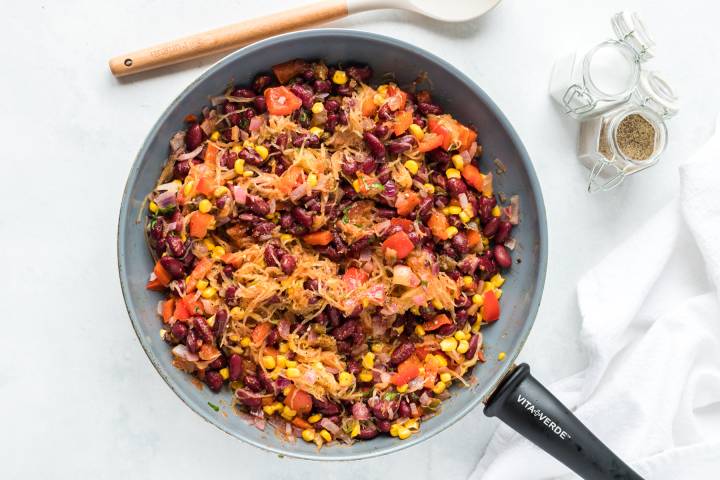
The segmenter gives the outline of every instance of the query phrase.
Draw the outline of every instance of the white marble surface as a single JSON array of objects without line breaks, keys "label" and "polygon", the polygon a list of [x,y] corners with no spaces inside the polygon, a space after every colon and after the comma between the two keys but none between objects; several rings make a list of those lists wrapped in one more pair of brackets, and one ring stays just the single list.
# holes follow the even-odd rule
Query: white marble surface
[{"label": "white marble surface", "polygon": [[[480,455],[495,425],[477,409],[456,425],[424,444],[388,457],[349,464],[323,464],[278,458],[229,437],[191,413],[160,379],[141,350],[126,315],[116,274],[116,222],[122,190],[133,158],[151,125],[179,91],[210,64],[207,60],[122,82],[111,77],[105,63],[112,54],[302,2],[219,0],[203,2],[185,0],[105,2],[74,0],[55,2],[29,0],[4,4],[0,32],[2,104],[5,113],[1,118],[4,202],[0,202],[0,297],[3,305],[0,368],[0,460],[3,478],[339,478],[464,478]],[[711,133],[712,120],[720,107],[720,46],[715,27],[720,10],[714,1],[555,1],[507,0],[481,20],[457,26],[444,25],[395,11],[365,14],[334,24],[396,36],[436,53],[466,71],[502,108],[519,133],[536,164],[546,201],[550,231],[550,264],[542,307],[522,358],[532,364],[537,377],[550,381],[580,369],[585,359],[576,346],[579,316],[575,296],[576,280],[620,239],[669,200],[677,185],[676,167]],[[584,191],[584,172],[574,158],[576,126],[559,115],[545,92],[553,58],[577,44],[603,39],[610,31],[608,16],[621,8],[639,9],[658,42],[656,67],[666,72],[684,99],[681,114],[670,124],[670,144],[661,164],[608,195],[588,196]]]}]

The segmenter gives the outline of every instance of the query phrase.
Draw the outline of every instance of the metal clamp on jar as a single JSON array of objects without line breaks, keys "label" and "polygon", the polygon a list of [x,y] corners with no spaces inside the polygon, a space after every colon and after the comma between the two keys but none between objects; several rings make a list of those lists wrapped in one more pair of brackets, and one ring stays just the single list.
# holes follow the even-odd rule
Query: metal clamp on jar
[{"label": "metal clamp on jar", "polygon": [[584,53],[582,51],[567,55],[556,62],[551,76],[550,95],[568,115],[580,119],[599,114],[627,101],[638,82],[640,75],[640,64],[653,57],[654,42],[647,32],[643,24],[635,13],[621,12],[613,16],[611,20],[616,39],[606,41],[596,45]]},{"label": "metal clamp on jar", "polygon": [[589,192],[606,191],[618,186],[626,176],[643,170],[655,164],[666,147],[667,141],[667,129],[665,120],[676,114],[678,110],[678,99],[668,85],[657,72],[646,71],[641,74],[640,82],[628,102],[602,114],[581,123],[578,147],[578,159],[590,169],[588,188]]}]

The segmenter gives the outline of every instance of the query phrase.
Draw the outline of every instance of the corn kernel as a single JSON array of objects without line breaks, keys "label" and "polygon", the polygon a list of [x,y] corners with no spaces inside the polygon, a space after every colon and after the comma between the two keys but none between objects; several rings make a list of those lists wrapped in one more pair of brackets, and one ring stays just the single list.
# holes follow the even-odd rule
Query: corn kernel
[{"label": "corn kernel", "polygon": [[286,367],[291,368],[295,368],[298,366],[298,362],[294,360],[286,360]]},{"label": "corn kernel", "polygon": [[261,145],[256,145],[254,149],[263,160],[267,158],[269,154],[268,150],[265,146]]},{"label": "corn kernel", "polygon": [[457,227],[453,226],[451,226],[446,229],[446,233],[449,239],[455,236],[458,232],[458,231]]},{"label": "corn kernel", "polygon": [[500,362],[506,358],[506,353],[504,352],[500,352],[497,357]]},{"label": "corn kernel", "polygon": [[149,204],[149,210],[153,213],[157,213],[159,210],[159,208],[157,204],[153,201],[152,200]]},{"label": "corn kernel", "polygon": [[230,150],[230,151],[235,153],[239,153],[243,150],[243,146],[239,145],[234,145]]},{"label": "corn kernel", "polygon": [[213,131],[210,136],[210,140],[212,141],[216,141],[218,140],[220,136],[220,132],[218,131]]},{"label": "corn kernel", "polygon": [[251,342],[251,341],[250,337],[246,337],[248,336],[242,338],[240,344],[242,347],[246,347],[250,346]]},{"label": "corn kernel", "polygon": [[310,173],[307,178],[307,182],[310,187],[313,188],[318,185],[318,179],[316,174],[314,173]]},{"label": "corn kernel", "polygon": [[451,206],[446,208],[449,214],[454,215],[458,215],[462,212],[462,208],[459,206]]},{"label": "corn kernel", "polygon": [[217,293],[216,289],[212,287],[206,287],[202,292],[202,297],[206,299],[210,299],[214,297]]},{"label": "corn kernel", "polygon": [[262,357],[262,364],[265,369],[270,370],[274,369],[276,366],[276,362],[275,357],[274,357],[270,355],[266,355]]},{"label": "corn kernel", "polygon": [[435,394],[440,394],[444,392],[446,388],[446,386],[444,382],[437,382],[433,388],[434,389],[432,389]]},{"label": "corn kernel", "polygon": [[426,333],[425,329],[420,325],[416,325],[415,329],[414,330],[415,334],[421,337],[425,335]]},{"label": "corn kernel", "polygon": [[212,208],[212,204],[209,200],[205,199],[204,199],[199,202],[198,206],[198,210],[202,213],[209,213]]},{"label": "corn kernel", "polygon": [[382,106],[385,100],[385,96],[381,94],[375,94],[373,97],[373,101],[376,106]]},{"label": "corn kernel", "polygon": [[383,84],[378,87],[377,90],[380,94],[385,95],[387,92],[388,86],[387,84]]},{"label": "corn kernel", "polygon": [[353,374],[352,374],[348,372],[344,371],[339,374],[338,378],[338,382],[342,387],[346,387],[352,385],[355,379]]},{"label": "corn kernel", "polygon": [[409,130],[412,135],[419,141],[421,141],[422,140],[424,136],[424,132],[422,128],[418,125],[414,123],[410,125]]},{"label": "corn kernel", "polygon": [[362,365],[364,368],[369,370],[373,368],[374,364],[375,356],[375,354],[371,352],[367,352],[364,356],[362,360]]},{"label": "corn kernel", "polygon": [[226,367],[219,370],[219,373],[225,381],[226,380],[229,378],[229,369]]},{"label": "corn kernel", "polygon": [[188,181],[184,186],[183,188],[183,192],[186,197],[190,197],[193,190],[194,185],[192,181]]},{"label": "corn kernel", "polygon": [[444,355],[436,354],[435,357],[435,361],[442,367],[447,367],[447,361]]},{"label": "corn kernel", "polygon": [[332,78],[333,82],[340,85],[345,84],[347,81],[347,76],[345,72],[341,70],[336,70]]},{"label": "corn kernel", "polygon": [[355,422],[352,429],[350,433],[350,437],[353,438],[358,436],[360,432],[361,428],[360,423],[359,421],[355,421]]},{"label": "corn kernel", "polygon": [[494,287],[491,282],[485,282],[483,286],[483,293],[494,290]]},{"label": "corn kernel", "polygon": [[499,273],[491,277],[490,281],[494,286],[498,288],[502,286],[504,284],[505,280]]},{"label": "corn kernel", "polygon": [[458,154],[451,156],[451,160],[456,169],[461,170],[463,169],[464,165],[464,160],[462,156]]},{"label": "corn kernel", "polygon": [[372,345],[371,350],[375,353],[379,353],[381,352],[383,348],[383,344],[381,343],[376,343]]},{"label": "corn kernel", "polygon": [[472,286],[474,281],[473,277],[469,276],[464,276],[463,278],[463,282],[464,286],[469,287],[471,287]]},{"label": "corn kernel", "polygon": [[478,305],[482,305],[483,303],[483,297],[479,294],[475,294],[472,296],[472,300],[473,304]]},{"label": "corn kernel", "polygon": [[353,179],[352,185],[357,194],[360,190],[360,184],[359,179],[355,179],[354,181]]},{"label": "corn kernel", "polygon": [[425,183],[423,186],[424,188],[428,193],[433,194],[435,193],[435,186],[429,183]]},{"label": "corn kernel", "polygon": [[252,177],[254,174],[254,172],[250,170],[247,170],[242,173],[243,177]]},{"label": "corn kernel", "polygon": [[461,354],[462,354],[466,353],[469,349],[469,342],[466,340],[462,340],[458,343],[457,352]]},{"label": "corn kernel", "polygon": [[215,244],[211,239],[207,238],[203,240],[203,244],[206,248],[207,250],[211,251],[215,246]]},{"label": "corn kernel", "polygon": [[215,189],[213,193],[214,197],[218,198],[229,193],[229,189],[224,186],[220,186]]},{"label": "corn kernel", "polygon": [[409,438],[411,435],[411,431],[407,428],[403,426],[401,426],[398,431],[398,437],[402,440]]},{"label": "corn kernel", "polygon": [[318,413],[317,413],[308,417],[307,421],[312,424],[317,422],[322,419],[322,415]]},{"label": "corn kernel", "polygon": [[285,406],[282,409],[281,417],[282,415],[286,420],[291,420],[297,413],[297,412],[289,407]]},{"label": "corn kernel", "polygon": [[211,317],[207,319],[207,324],[211,327],[213,327],[215,323],[215,316],[211,316]]},{"label": "corn kernel", "polygon": [[218,259],[224,256],[226,252],[224,248],[221,246],[217,246],[213,248],[212,255],[213,258]]},{"label": "corn kernel", "polygon": [[362,371],[361,371],[359,375],[359,379],[360,381],[365,383],[370,382],[373,380],[373,375],[370,371],[364,370]]},{"label": "corn kernel", "polygon": [[[481,328],[482,320],[480,319],[478,319],[473,325],[471,329],[473,331],[471,332],[477,333],[479,332]],[[478,318],[480,315],[481,314],[478,314]]]},{"label": "corn kernel", "polygon": [[244,173],[244,166],[245,162],[244,159],[239,159],[235,161],[234,165],[234,169],[235,173],[239,175]]},{"label": "corn kernel", "polygon": [[243,145],[244,148],[249,148],[254,149],[254,143],[248,139],[246,140],[244,140]]},{"label": "corn kernel", "polygon": [[451,337],[447,337],[440,342],[441,350],[445,352],[448,352],[456,350],[457,346],[457,341],[455,338]]},{"label": "corn kernel", "polygon": [[332,436],[331,435],[327,430],[323,429],[322,431],[321,429],[320,435],[326,442],[330,442],[332,440]]},{"label": "corn kernel", "polygon": [[366,297],[364,297],[361,301],[363,308],[367,308],[368,307],[370,302],[368,298]]},{"label": "corn kernel", "polygon": [[207,280],[203,279],[197,281],[196,286],[197,290],[201,291],[207,288],[209,284]]},{"label": "corn kernel", "polygon": [[419,166],[417,162],[413,160],[409,160],[404,163],[405,168],[413,175],[417,174],[418,170],[419,170]]},{"label": "corn kernel", "polygon": [[452,376],[450,373],[446,372],[445,372],[441,374],[440,375],[440,380],[443,382],[448,382],[452,380]]},{"label": "corn kernel", "polygon": [[287,234],[285,233],[280,235],[280,241],[283,243],[287,243],[293,240],[293,236],[291,234]]},{"label": "corn kernel", "polygon": [[471,220],[471,216],[467,213],[464,211],[462,211],[459,215],[459,217],[463,223],[466,223],[470,221]]},{"label": "corn kernel", "polygon": [[235,319],[239,319],[242,318],[244,312],[241,308],[236,306],[231,309],[229,313],[230,313],[231,317]]},{"label": "corn kernel", "polygon": [[283,355],[280,354],[276,356],[276,367],[279,368],[284,368],[286,365],[287,358]]},{"label": "corn kernel", "polygon": [[501,213],[501,210],[499,206],[497,205],[495,205],[491,211],[492,216],[496,217],[500,217]]},{"label": "corn kernel", "polygon": [[419,428],[419,424],[417,419],[409,419],[411,420],[407,420],[404,424],[405,428],[409,429],[410,430],[418,430]]},{"label": "corn kernel", "polygon": [[460,171],[454,168],[450,168],[446,170],[446,177],[450,179],[451,178],[458,178],[462,177]]},{"label": "corn kernel", "polygon": [[286,353],[289,351],[289,347],[287,343],[286,342],[282,342],[279,346],[279,352],[282,353]]},{"label": "corn kernel", "polygon": [[291,391],[291,387],[289,386],[287,386],[283,388],[283,395],[287,396],[289,395]]},{"label": "corn kernel", "polygon": [[267,405],[263,407],[263,411],[268,415],[273,415],[275,412],[273,405]]},{"label": "corn kernel", "polygon": [[315,431],[312,429],[304,429],[302,432],[302,438],[307,442],[313,442],[315,438]]},{"label": "corn kernel", "polygon": [[398,436],[399,430],[401,427],[401,425],[399,424],[392,424],[389,432],[391,435],[392,436]]},{"label": "corn kernel", "polygon": [[403,393],[407,392],[408,388],[408,384],[403,384],[403,385],[396,387],[397,392],[399,393]]},{"label": "corn kernel", "polygon": [[318,114],[324,111],[324,107],[323,103],[319,102],[317,102],[313,104],[311,109],[314,114]]},{"label": "corn kernel", "polygon": [[298,378],[301,374],[298,368],[287,368],[286,371],[286,376],[289,378]]},{"label": "corn kernel", "polygon": [[442,310],[443,309],[443,305],[441,301],[438,299],[433,299],[431,302],[434,308],[438,310]]},{"label": "corn kernel", "polygon": [[464,331],[460,330],[459,330],[454,333],[454,338],[459,341],[464,340],[466,339],[466,335]]}]

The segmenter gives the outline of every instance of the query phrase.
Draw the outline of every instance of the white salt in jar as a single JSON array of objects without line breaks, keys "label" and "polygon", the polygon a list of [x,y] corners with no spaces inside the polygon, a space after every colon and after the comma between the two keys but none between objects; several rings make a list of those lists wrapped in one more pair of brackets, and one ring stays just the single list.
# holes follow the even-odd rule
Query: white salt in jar
[{"label": "white salt in jar", "polygon": [[551,76],[550,95],[568,115],[580,119],[591,117],[611,109],[627,100],[640,80],[640,64],[652,57],[654,44],[637,15],[622,12],[613,16],[611,20],[616,39],[605,41],[589,49],[567,55],[556,62]]}]

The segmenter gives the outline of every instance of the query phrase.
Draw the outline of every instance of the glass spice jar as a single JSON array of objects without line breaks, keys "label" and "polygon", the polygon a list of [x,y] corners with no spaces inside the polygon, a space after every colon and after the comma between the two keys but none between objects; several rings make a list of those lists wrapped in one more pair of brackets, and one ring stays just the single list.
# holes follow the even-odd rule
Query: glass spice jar
[{"label": "glass spice jar", "polygon": [[667,127],[665,121],[678,112],[678,98],[657,72],[648,71],[642,73],[637,89],[632,93],[631,101],[599,116],[581,122],[578,149],[578,159],[590,169],[588,188],[590,192],[610,190],[622,183],[626,176],[643,170],[657,163],[667,143]]},{"label": "glass spice jar", "polygon": [[640,78],[640,64],[653,56],[654,43],[636,13],[620,12],[612,17],[611,21],[616,39],[606,41],[596,45],[587,51],[581,51],[567,55],[556,62],[551,76],[550,87],[550,95],[560,105],[564,112],[575,118],[582,119],[607,111],[628,100]]}]

